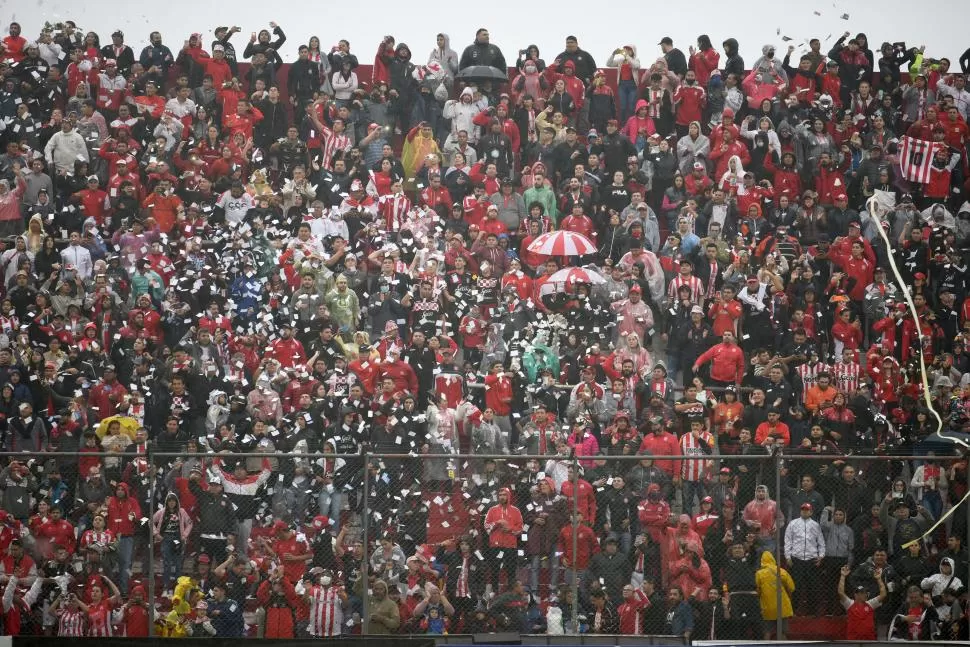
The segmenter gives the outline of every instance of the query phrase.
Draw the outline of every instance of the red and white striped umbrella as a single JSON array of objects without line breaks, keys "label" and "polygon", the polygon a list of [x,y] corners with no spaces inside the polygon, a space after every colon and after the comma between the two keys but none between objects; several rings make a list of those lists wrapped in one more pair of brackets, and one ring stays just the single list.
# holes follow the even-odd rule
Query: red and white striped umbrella
[{"label": "red and white striped umbrella", "polygon": [[592,284],[603,284],[607,282],[602,276],[594,271],[579,267],[570,267],[559,270],[551,275],[548,280],[551,282],[557,282],[571,284],[581,283]]},{"label": "red and white striped umbrella", "polygon": [[566,230],[559,230],[540,235],[528,246],[528,250],[537,254],[549,256],[581,256],[597,253],[597,248],[589,239],[578,233]]}]

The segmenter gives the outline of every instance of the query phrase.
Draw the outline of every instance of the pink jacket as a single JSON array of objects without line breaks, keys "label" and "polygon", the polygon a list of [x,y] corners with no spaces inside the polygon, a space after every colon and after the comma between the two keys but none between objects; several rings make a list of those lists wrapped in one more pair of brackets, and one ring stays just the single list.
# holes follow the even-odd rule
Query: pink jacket
[{"label": "pink jacket", "polygon": [[[595,456],[599,450],[599,445],[595,437],[584,429],[582,438],[577,438],[577,433],[571,433],[567,440],[567,445],[573,449],[576,456]],[[578,463],[586,469],[593,467],[594,464],[592,460],[580,460]]]},{"label": "pink jacket", "polygon": [[0,196],[0,221],[22,220],[22,216],[20,206],[21,199],[26,189],[26,182],[20,177],[16,177],[16,186],[8,191],[2,196]]},{"label": "pink jacket", "polygon": [[[632,142],[635,144],[642,129],[647,137],[656,133],[656,129],[653,119],[649,116],[641,118],[634,114],[625,123],[621,132]],[[636,105],[636,112],[643,108],[647,108],[647,102],[641,98]]]},{"label": "pink jacket", "polygon": [[[185,541],[190,537],[193,525],[190,515],[179,505],[178,509],[179,519],[179,523],[181,539]],[[153,526],[153,533],[156,538],[161,538],[161,534],[163,529],[163,521],[165,510],[164,505],[163,508],[157,511],[153,516],[152,522]],[[178,500],[177,495],[171,494],[169,496],[175,497],[176,501]]]}]

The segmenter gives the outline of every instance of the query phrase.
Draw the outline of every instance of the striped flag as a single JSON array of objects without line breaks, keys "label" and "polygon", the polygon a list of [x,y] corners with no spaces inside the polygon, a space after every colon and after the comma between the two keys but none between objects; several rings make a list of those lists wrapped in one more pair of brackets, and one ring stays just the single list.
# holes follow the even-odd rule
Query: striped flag
[{"label": "striped flag", "polygon": [[904,136],[901,141],[899,161],[903,177],[910,181],[928,185],[931,178],[931,167],[936,147],[936,143]]}]

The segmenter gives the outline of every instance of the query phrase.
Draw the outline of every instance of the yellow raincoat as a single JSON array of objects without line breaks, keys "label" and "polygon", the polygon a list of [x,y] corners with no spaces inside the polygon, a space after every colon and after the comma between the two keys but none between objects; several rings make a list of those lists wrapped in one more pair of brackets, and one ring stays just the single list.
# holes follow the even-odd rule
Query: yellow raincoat
[{"label": "yellow raincoat", "polygon": [[406,136],[403,144],[402,155],[402,164],[407,179],[412,179],[424,164],[427,155],[434,154],[441,158],[441,152],[431,132],[427,137],[423,132],[424,129],[416,125]]},{"label": "yellow raincoat", "polygon": [[779,570],[782,586],[782,618],[788,618],[794,615],[790,597],[795,588],[794,582],[787,570],[778,568],[773,555],[769,552],[763,552],[761,558],[761,567],[756,573],[756,587],[759,597],[763,619],[768,621],[777,619],[777,581]]}]

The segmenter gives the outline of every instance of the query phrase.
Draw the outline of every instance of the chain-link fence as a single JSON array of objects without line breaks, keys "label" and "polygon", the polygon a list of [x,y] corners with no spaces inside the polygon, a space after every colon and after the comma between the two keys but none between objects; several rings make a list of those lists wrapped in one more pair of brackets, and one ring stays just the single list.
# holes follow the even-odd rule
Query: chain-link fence
[{"label": "chain-link fence", "polygon": [[[3,473],[2,582],[42,632],[70,635],[72,617],[84,619],[86,634],[100,618],[117,635],[285,637],[415,633],[634,634],[698,639],[851,638],[855,606],[876,599],[872,635],[924,631],[955,638],[966,628],[959,588],[967,578],[966,513],[954,507],[966,493],[966,461],[928,457],[860,457],[818,454],[772,455],[743,442],[738,454],[720,455],[715,444],[690,452],[690,433],[665,451],[660,439],[641,439],[637,452],[585,453],[575,438],[550,438],[551,455],[451,454],[449,445],[417,454],[311,454],[306,443],[287,453],[142,453],[136,438],[124,452],[7,456]],[[908,603],[937,618],[923,626],[899,611]]]}]

